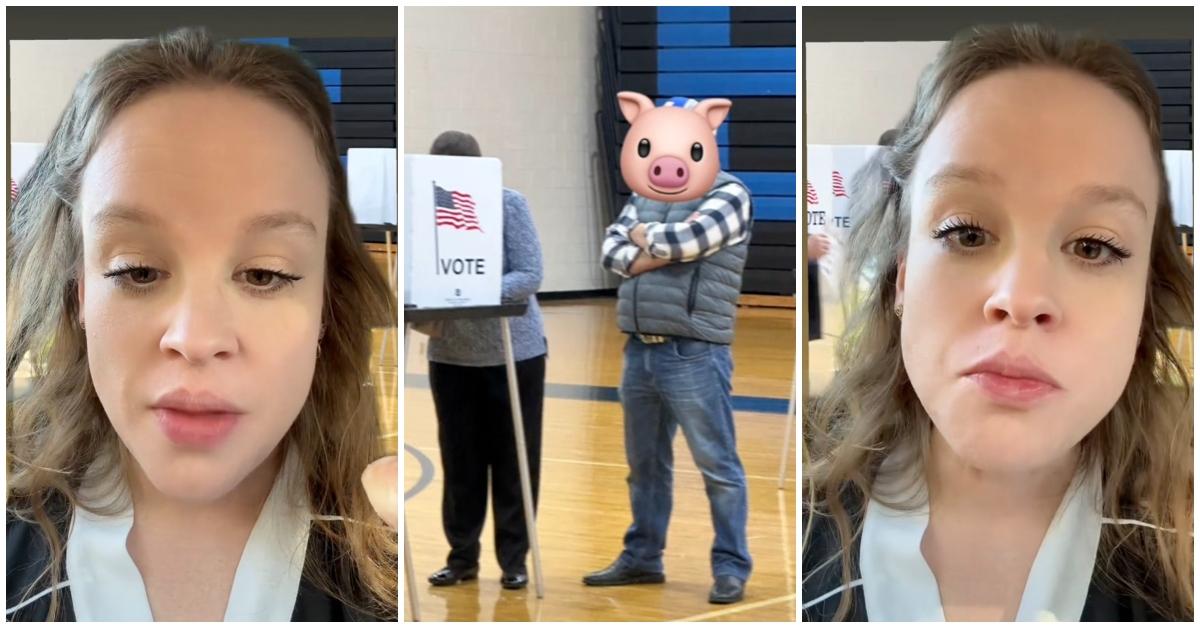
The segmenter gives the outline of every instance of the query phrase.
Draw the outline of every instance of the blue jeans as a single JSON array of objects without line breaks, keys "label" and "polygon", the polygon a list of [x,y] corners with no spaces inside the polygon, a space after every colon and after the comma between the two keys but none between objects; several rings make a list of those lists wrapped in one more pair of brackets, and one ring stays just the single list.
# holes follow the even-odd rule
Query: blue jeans
[{"label": "blue jeans", "polygon": [[649,571],[663,571],[663,553],[672,505],[673,464],[672,442],[677,427],[681,427],[695,462],[704,478],[715,535],[710,557],[713,578],[728,574],[747,581],[752,565],[747,543],[748,494],[745,473],[736,449],[732,401],[732,359],[730,347],[691,339],[672,339],[666,343],[649,346],[632,336],[625,347],[625,361],[620,396],[624,411],[626,455],[630,471],[628,476],[633,522],[626,532],[620,561],[624,566]]}]

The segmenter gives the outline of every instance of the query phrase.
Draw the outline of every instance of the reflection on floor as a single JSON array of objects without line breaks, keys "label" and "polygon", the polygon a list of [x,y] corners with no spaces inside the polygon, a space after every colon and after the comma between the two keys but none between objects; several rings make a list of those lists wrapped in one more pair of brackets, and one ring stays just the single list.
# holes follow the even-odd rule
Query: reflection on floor
[{"label": "reflection on floor", "polygon": [[[795,358],[795,311],[760,308],[740,308],[734,345],[735,372],[734,394],[739,397],[736,419],[739,452],[749,478],[750,500],[749,539],[755,565],[744,602],[726,607],[707,604],[707,592],[712,583],[709,562],[712,528],[704,486],[682,436],[677,437],[675,497],[666,555],[667,584],[592,589],[579,582],[584,573],[605,567],[621,551],[621,539],[630,521],[621,409],[612,396],[621,374],[623,336],[617,331],[613,299],[543,303],[550,349],[544,421],[543,472],[538,522],[547,593],[540,601],[532,590],[502,591],[495,559],[490,515],[482,536],[483,554],[479,580],[449,588],[432,588],[424,579],[442,566],[448,548],[441,528],[440,503],[442,484],[433,405],[426,383],[425,337],[412,332],[406,370],[404,486],[407,492],[418,489],[405,504],[405,515],[412,544],[423,620],[537,620],[548,621],[713,619],[739,621],[793,621],[795,617],[795,448],[790,448],[786,491],[777,488],[785,416]],[[431,462],[425,469],[433,478],[423,476],[422,457]]]}]

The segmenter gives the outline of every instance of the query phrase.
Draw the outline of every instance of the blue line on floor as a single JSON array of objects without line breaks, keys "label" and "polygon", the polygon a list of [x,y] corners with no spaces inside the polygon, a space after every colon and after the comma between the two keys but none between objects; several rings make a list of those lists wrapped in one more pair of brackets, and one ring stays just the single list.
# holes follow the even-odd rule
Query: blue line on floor
[{"label": "blue line on floor", "polygon": [[[546,383],[545,388],[545,397],[550,398],[587,401],[620,402],[617,388],[586,385]],[[789,400],[785,398],[740,396],[734,395],[733,402],[735,411],[775,414],[786,414]],[[408,374],[405,378],[405,388],[429,389],[428,376],[419,374]]]}]

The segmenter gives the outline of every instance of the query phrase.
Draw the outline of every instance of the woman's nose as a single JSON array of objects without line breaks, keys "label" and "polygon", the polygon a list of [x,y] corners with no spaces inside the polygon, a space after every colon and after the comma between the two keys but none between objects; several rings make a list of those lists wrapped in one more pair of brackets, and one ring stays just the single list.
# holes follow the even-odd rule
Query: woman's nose
[{"label": "woman's nose", "polygon": [[169,354],[181,357],[190,363],[201,364],[210,360],[228,358],[237,352],[239,345],[232,321],[232,312],[220,286],[202,287],[193,286],[184,289],[173,309],[167,328],[160,341],[160,349]]},{"label": "woman's nose", "polygon": [[984,314],[989,321],[1006,322],[1020,328],[1036,325],[1048,329],[1057,325],[1063,316],[1056,292],[1056,274],[1051,258],[1045,251],[1013,251],[998,269],[992,293],[985,303]]}]

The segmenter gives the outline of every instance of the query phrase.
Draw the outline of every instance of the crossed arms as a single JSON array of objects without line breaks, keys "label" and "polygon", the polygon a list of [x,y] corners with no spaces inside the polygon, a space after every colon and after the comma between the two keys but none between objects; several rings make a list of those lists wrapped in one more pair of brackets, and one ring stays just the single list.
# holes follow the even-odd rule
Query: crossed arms
[{"label": "crossed arms", "polygon": [[711,191],[693,214],[685,221],[666,223],[651,222],[643,223],[638,222],[636,207],[631,203],[626,204],[616,222],[608,227],[602,247],[602,264],[605,269],[628,278],[675,263],[689,262],[709,256],[725,247],[743,242],[748,235],[750,220],[750,198],[746,188],[736,183],[729,183]]}]

